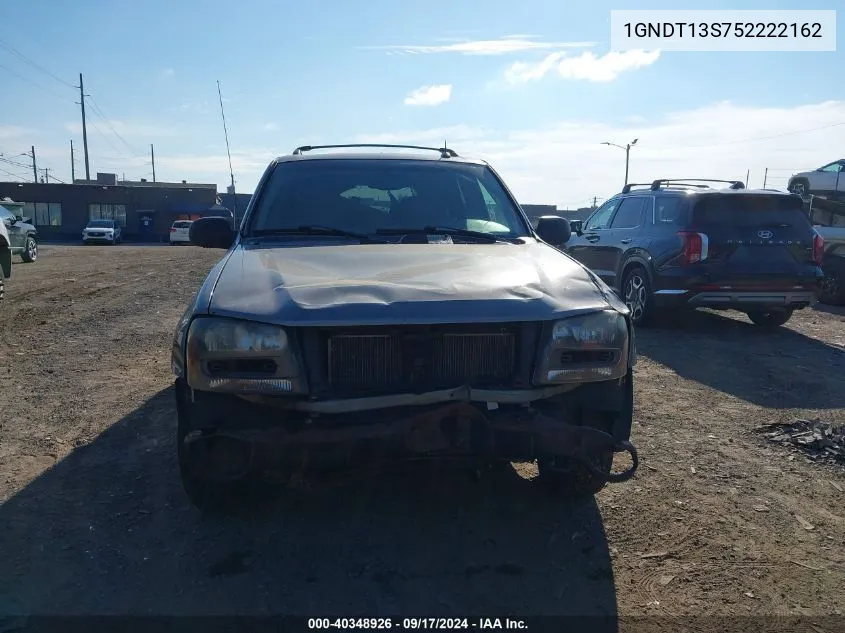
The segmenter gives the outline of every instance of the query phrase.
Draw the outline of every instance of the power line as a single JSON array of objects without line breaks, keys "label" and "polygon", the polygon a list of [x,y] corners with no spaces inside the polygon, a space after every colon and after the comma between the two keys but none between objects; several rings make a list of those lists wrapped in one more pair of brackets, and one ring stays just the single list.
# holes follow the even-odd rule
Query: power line
[{"label": "power line", "polygon": [[25,181],[25,178],[16,174],[13,173],[5,170],[5,169],[0,168],[0,172],[1,172],[16,179],[21,181]]},{"label": "power line", "polygon": [[768,136],[749,138],[738,140],[719,143],[700,145],[696,145],[680,147],[674,146],[665,146],[674,149],[694,149],[723,146],[728,145],[740,144],[754,141],[765,140],[780,138],[788,136],[808,133],[841,126],[845,126],[845,122],[842,122],[819,127],[782,133]]},{"label": "power line", "polygon": [[73,103],[72,99],[61,95],[47,88],[14,70],[5,65],[0,64],[0,67],[25,82],[43,91],[52,95],[57,98]]},{"label": "power line", "polygon": [[4,41],[0,39],[0,47],[4,48],[19,58],[26,63],[64,85],[71,88],[75,88],[74,85],[62,79],[53,73],[29,58]]},{"label": "power line", "polygon": [[0,162],[16,166],[27,169],[30,169],[31,165],[28,165],[10,160],[2,157],[0,157]]},{"label": "power line", "polygon": [[88,95],[89,103],[92,107],[95,114],[101,118],[103,122],[107,125],[112,132],[131,152],[138,154],[138,151],[119,134],[112,125],[109,119],[92,95]]}]

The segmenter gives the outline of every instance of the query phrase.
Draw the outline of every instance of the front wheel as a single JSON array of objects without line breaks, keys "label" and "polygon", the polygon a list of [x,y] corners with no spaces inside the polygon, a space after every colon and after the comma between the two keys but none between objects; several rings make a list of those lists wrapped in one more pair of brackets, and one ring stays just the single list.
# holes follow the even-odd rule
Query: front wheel
[{"label": "front wheel", "polygon": [[[599,475],[577,460],[566,457],[545,457],[537,460],[538,464],[538,475],[537,482],[551,492],[573,500],[589,497],[596,494],[606,486],[607,478]],[[593,456],[592,463],[602,473],[610,474],[613,462],[613,452],[607,451]]]},{"label": "front wheel", "polygon": [[21,254],[21,258],[24,263],[32,263],[36,261],[38,253],[37,241],[33,237],[28,237],[25,244],[23,252]]},{"label": "front wheel", "polygon": [[788,189],[791,193],[799,195],[803,197],[808,196],[810,188],[808,179],[802,178],[797,178],[789,184]]},{"label": "front wheel", "polygon": [[793,308],[779,309],[761,309],[749,311],[746,314],[753,323],[761,327],[768,328],[772,328],[784,325],[793,315]]},{"label": "front wheel", "polygon": [[0,302],[2,302],[5,297],[5,287],[2,270],[1,272],[0,270]]}]

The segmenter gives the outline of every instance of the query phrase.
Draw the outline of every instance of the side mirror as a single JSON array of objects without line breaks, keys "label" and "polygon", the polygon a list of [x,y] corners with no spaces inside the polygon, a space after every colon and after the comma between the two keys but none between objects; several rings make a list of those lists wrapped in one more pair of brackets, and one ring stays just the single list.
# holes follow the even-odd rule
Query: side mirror
[{"label": "side mirror", "polygon": [[583,232],[583,220],[570,220],[571,233],[572,232],[580,236]]},{"label": "side mirror", "polygon": [[536,231],[541,239],[551,245],[556,246],[561,246],[569,241],[572,232],[569,221],[559,216],[541,216],[538,221]]},{"label": "side mirror", "polygon": [[32,223],[32,219],[28,217],[21,217],[23,218],[19,218],[21,222],[25,223],[30,224]]},{"label": "side mirror", "polygon": [[235,233],[231,227],[231,223],[224,218],[218,217],[208,217],[195,220],[189,230],[189,239],[192,244],[205,248],[216,248],[229,249],[235,241]]}]

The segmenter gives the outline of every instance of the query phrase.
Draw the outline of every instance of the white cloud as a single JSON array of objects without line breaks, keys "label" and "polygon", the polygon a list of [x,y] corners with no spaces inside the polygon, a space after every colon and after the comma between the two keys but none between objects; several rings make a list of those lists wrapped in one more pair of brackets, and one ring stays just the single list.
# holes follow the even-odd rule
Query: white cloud
[{"label": "white cloud", "polygon": [[278,123],[274,122],[268,122],[262,127],[266,131],[278,131],[279,127]]},{"label": "white cloud", "polygon": [[769,167],[767,187],[785,187],[790,173],[817,167],[840,157],[845,138],[845,101],[830,101],[788,108],[755,107],[723,102],[667,115],[612,125],[590,119],[564,121],[546,127],[514,130],[498,130],[459,125],[446,128],[356,136],[355,142],[408,143],[442,146],[444,138],[457,153],[485,158],[497,169],[522,202],[556,204],[562,208],[584,206],[595,196],[603,199],[620,191],[624,179],[625,153],[620,149],[601,145],[602,140],[624,145],[635,138],[640,139],[630,154],[630,182],[648,182],[661,177],[686,177],[744,179],[749,169],[751,187],[762,187],[765,168]]},{"label": "white cloud", "polygon": [[0,125],[0,140],[5,140],[19,138],[32,134],[34,132],[27,128],[11,125]]},{"label": "white cloud", "polygon": [[164,68],[166,69],[162,69],[161,74],[163,77],[168,77],[166,78],[173,77],[175,74],[175,69],[171,68]]},{"label": "white cloud", "polygon": [[447,53],[469,55],[501,55],[533,50],[543,50],[569,48],[583,48],[595,46],[596,42],[560,42],[538,41],[527,35],[516,35],[488,40],[466,40],[447,44],[431,45],[410,45],[376,46],[361,47],[368,49],[381,49],[392,53],[409,54],[442,54]]},{"label": "white cloud", "polygon": [[505,79],[512,84],[521,84],[540,79],[555,70],[561,78],[597,82],[606,82],[614,80],[622,73],[651,65],[657,61],[660,55],[659,51],[630,50],[622,52],[609,52],[602,56],[597,56],[591,52],[584,52],[577,56],[571,56],[565,52],[552,53],[539,62],[535,63],[517,62],[508,67],[505,73]]},{"label": "white cloud", "polygon": [[450,100],[452,92],[452,84],[439,84],[433,85],[423,86],[412,91],[405,97],[404,104],[411,106],[437,106]]}]

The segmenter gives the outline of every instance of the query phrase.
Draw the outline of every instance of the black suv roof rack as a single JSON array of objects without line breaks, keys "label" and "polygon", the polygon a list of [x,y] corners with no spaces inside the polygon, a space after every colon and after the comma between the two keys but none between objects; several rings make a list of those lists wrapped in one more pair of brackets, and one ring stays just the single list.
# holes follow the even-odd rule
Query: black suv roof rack
[{"label": "black suv roof rack", "polygon": [[651,190],[656,190],[660,189],[662,185],[669,186],[676,185],[700,188],[709,188],[709,185],[701,184],[696,183],[728,183],[731,189],[744,189],[745,185],[742,181],[732,180],[712,179],[690,178],[684,179],[658,179],[653,181],[651,185]]},{"label": "black suv roof rack", "polygon": [[299,155],[309,151],[321,149],[360,148],[383,148],[406,149],[412,149],[439,152],[442,158],[455,158],[459,156],[455,151],[446,147],[438,148],[424,146],[393,144],[336,144],[334,145],[310,145],[297,147],[292,153],[294,155]]},{"label": "black suv roof rack", "polygon": [[622,191],[623,195],[628,193],[635,187],[651,187],[653,183],[629,183],[624,186]]}]

